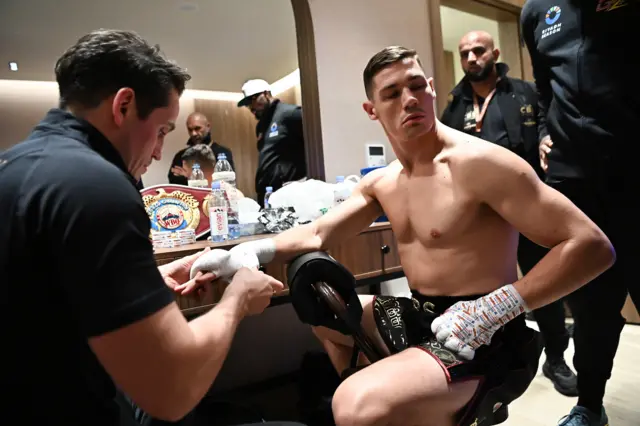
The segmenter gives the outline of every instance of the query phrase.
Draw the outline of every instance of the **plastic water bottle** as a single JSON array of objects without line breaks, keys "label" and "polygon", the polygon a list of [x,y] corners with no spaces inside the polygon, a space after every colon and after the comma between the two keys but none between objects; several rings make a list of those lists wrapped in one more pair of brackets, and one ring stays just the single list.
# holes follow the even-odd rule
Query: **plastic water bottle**
[{"label": "plastic water bottle", "polygon": [[266,188],[266,192],[264,198],[264,207],[265,209],[269,209],[270,208],[269,199],[273,192],[273,187],[269,186],[267,187]]},{"label": "plastic water bottle", "polygon": [[213,242],[220,242],[225,241],[228,237],[229,232],[228,225],[228,203],[226,198],[224,189],[222,189],[219,182],[212,182],[212,188],[211,199],[209,203],[209,208],[210,228],[211,238]]},{"label": "plastic water bottle", "polygon": [[236,186],[236,175],[229,162],[226,157],[226,154],[223,153],[218,155],[218,158],[214,170],[213,176],[214,180],[224,180],[235,188]]},{"label": "plastic water bottle", "polygon": [[238,198],[236,188],[236,175],[227,159],[225,154],[222,153],[218,155],[218,160],[215,166],[212,178],[213,181],[222,182],[226,183],[225,187],[228,204],[228,239],[235,239],[239,238],[241,233],[238,214]]},{"label": "plastic water bottle", "polygon": [[192,168],[192,172],[190,177],[188,180],[188,186],[193,187],[208,188],[208,183],[198,163],[195,163]]},{"label": "plastic water bottle", "polygon": [[332,207],[336,207],[347,199],[351,195],[351,191],[348,185],[346,185],[344,180],[344,176],[336,176],[336,183],[334,187],[334,198]]}]

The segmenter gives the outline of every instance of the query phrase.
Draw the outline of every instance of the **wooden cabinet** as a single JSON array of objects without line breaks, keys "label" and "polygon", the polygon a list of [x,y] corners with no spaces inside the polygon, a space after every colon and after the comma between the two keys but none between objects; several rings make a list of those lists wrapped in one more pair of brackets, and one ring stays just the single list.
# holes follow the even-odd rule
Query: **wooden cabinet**
[{"label": "wooden cabinet", "polygon": [[[357,236],[346,241],[339,246],[329,249],[328,253],[347,268],[358,280],[379,277],[391,273],[401,271],[400,261],[395,238],[388,223],[376,223]],[[233,241],[222,243],[200,242],[194,244],[173,249],[156,249],[156,260],[159,265],[165,264],[204,249],[205,247],[229,249],[242,242],[271,237],[271,235],[263,235],[259,236],[245,237]],[[221,283],[207,290],[203,296],[197,298],[177,296],[177,301],[183,312],[194,312],[207,309],[220,300],[226,286]],[[286,269],[288,265],[281,263],[273,262],[264,266],[265,272],[287,285]],[[286,288],[282,295],[288,294]]]}]

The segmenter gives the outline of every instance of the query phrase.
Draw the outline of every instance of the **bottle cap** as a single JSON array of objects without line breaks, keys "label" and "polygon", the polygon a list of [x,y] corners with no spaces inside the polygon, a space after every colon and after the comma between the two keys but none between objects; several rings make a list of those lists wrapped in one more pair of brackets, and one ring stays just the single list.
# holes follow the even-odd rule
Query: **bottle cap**
[{"label": "bottle cap", "polygon": [[200,168],[200,165],[197,163],[195,163],[192,168],[195,169]]},{"label": "bottle cap", "polygon": [[220,181],[216,181],[212,182],[212,190],[219,189],[221,188]]},{"label": "bottle cap", "polygon": [[337,182],[343,182],[344,180],[344,176],[337,176],[336,178]]},{"label": "bottle cap", "polygon": [[273,187],[269,186],[267,188],[266,186],[266,190],[267,192],[271,192],[273,191]]}]

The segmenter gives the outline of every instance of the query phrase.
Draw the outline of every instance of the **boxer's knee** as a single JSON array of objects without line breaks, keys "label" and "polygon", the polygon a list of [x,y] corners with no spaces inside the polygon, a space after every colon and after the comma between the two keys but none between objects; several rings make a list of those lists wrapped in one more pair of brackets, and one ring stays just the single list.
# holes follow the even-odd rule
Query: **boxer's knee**
[{"label": "boxer's knee", "polygon": [[373,385],[367,388],[359,387],[349,384],[354,382],[348,380],[340,385],[336,391],[332,400],[332,409],[336,426],[368,426],[381,424],[390,425],[394,425],[399,424],[391,419],[392,409],[376,391]]}]

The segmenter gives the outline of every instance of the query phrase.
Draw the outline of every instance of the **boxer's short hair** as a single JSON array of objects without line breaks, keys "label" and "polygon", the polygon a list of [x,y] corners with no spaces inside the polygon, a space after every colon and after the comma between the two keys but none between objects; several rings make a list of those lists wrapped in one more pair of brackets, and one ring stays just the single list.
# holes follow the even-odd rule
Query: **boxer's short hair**
[{"label": "boxer's short hair", "polygon": [[369,61],[364,70],[363,76],[365,91],[368,99],[372,99],[373,95],[372,93],[373,79],[379,72],[385,68],[406,58],[415,58],[420,66],[422,67],[421,62],[415,50],[400,46],[389,46],[376,53]]},{"label": "boxer's short hair", "polygon": [[55,66],[56,79],[59,85],[60,107],[65,108],[70,105],[89,109],[97,107],[104,99],[114,94],[119,90],[126,87],[133,89],[136,95],[137,113],[140,119],[146,119],[154,109],[168,106],[170,94],[173,88],[181,95],[191,77],[185,70],[163,56],[158,45],[152,46],[137,34],[131,31],[100,29],[84,35],[59,58]]},{"label": "boxer's short hair", "polygon": [[182,156],[182,160],[184,161],[201,164],[209,163],[211,166],[215,166],[217,160],[214,152],[208,145],[204,144],[198,144],[189,148],[184,152]]}]

